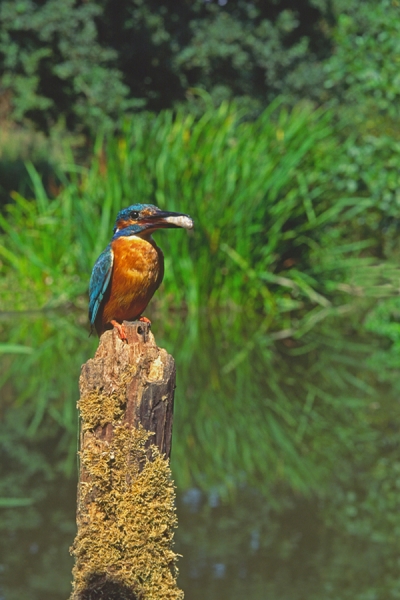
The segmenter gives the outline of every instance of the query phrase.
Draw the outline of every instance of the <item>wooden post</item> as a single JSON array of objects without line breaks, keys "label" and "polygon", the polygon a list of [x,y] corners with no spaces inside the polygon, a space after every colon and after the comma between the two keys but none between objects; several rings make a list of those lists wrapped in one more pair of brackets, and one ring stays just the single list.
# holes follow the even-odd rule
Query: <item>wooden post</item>
[{"label": "wooden post", "polygon": [[165,350],[158,348],[147,323],[137,322],[124,322],[129,343],[121,341],[115,330],[107,331],[102,335],[95,357],[83,365],[80,380],[80,399],[78,405],[81,413],[80,464],[77,516],[78,533],[71,551],[75,558],[72,600],[144,600],[183,599],[183,594],[177,587],[176,555],[172,550],[173,532],[176,522],[174,503],[175,495],[169,467],[169,458],[171,449],[175,370],[174,360]]}]

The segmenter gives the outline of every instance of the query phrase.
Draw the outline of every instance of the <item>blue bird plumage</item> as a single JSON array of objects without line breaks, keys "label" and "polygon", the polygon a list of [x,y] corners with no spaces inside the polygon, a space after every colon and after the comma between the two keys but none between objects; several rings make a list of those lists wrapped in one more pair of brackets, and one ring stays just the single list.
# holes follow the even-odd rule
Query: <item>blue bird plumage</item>
[{"label": "blue bird plumage", "polygon": [[93,268],[90,280],[89,289],[89,319],[92,326],[93,326],[100,306],[110,282],[114,259],[114,254],[112,248],[112,242],[123,236],[125,237],[138,234],[142,229],[140,225],[134,224],[115,232],[110,243],[98,258]]},{"label": "blue bird plumage", "polygon": [[110,243],[100,255],[93,268],[89,289],[89,317],[91,325],[95,327],[99,335],[107,328],[116,327],[122,340],[126,338],[121,321],[139,318],[162,280],[163,274],[163,254],[150,235],[157,229],[182,227],[190,229],[194,226],[191,218],[181,213],[162,211],[154,205],[146,204],[135,204],[119,212],[116,219],[113,236]]},{"label": "blue bird plumage", "polygon": [[117,230],[128,226],[138,219],[139,219],[141,214],[143,214],[143,211],[150,211],[159,210],[156,206],[149,204],[135,204],[130,206],[119,211],[117,215],[113,231],[114,235]]},{"label": "blue bird plumage", "polygon": [[92,326],[93,326],[101,303],[110,281],[113,263],[113,252],[110,243],[105,250],[100,255],[93,268],[90,280],[89,289],[89,319]]}]

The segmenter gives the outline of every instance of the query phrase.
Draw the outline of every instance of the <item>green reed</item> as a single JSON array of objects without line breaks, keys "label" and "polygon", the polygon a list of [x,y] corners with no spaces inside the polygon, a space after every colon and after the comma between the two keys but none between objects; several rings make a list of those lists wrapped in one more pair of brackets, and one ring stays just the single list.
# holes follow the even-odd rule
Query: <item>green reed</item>
[{"label": "green reed", "polygon": [[[166,255],[166,272],[164,290],[156,296],[164,308],[187,309],[192,316],[208,309],[225,309],[268,314],[272,328],[291,327],[293,310],[303,317],[311,307],[323,312],[330,306],[332,293],[337,291],[337,280],[346,269],[349,256],[357,256],[370,242],[360,239],[344,246],[338,225],[365,210],[369,199],[342,197],[330,182],[330,165],[340,150],[332,127],[330,114],[303,106],[289,112],[275,103],[255,121],[248,121],[235,107],[225,103],[217,110],[208,110],[199,120],[188,114],[165,111],[157,115],[141,115],[128,121],[119,139],[98,139],[89,168],[75,165],[71,157],[58,174],[61,184],[58,196],[51,198],[33,165],[28,165],[35,197],[28,200],[15,192],[5,215],[0,216],[0,268],[5,308],[29,309],[60,306],[67,303],[84,304],[90,270],[97,256],[109,241],[115,216],[120,208],[136,202],[155,203],[163,208],[190,213],[196,223],[193,235],[177,231],[155,234]],[[335,254],[335,262],[324,269],[324,259],[332,249]]]},{"label": "green reed", "polygon": [[[1,406],[0,447],[4,456],[0,504],[35,500],[42,494],[40,481],[51,479],[57,470],[72,473],[76,462],[78,377],[80,365],[93,354],[98,340],[88,337],[87,286],[93,262],[109,240],[117,210],[134,202],[153,202],[164,208],[189,212],[196,222],[195,232],[172,231],[155,234],[166,255],[166,280],[149,309],[157,342],[174,355],[178,367],[172,462],[176,484],[182,490],[194,485],[222,496],[244,489],[260,488],[271,506],[312,493],[322,505],[331,504],[330,526],[344,521],[353,539],[378,539],[377,514],[386,549],[395,537],[398,478],[398,365],[400,350],[398,287],[400,278],[397,266],[368,258],[370,242],[355,226],[373,206],[370,198],[347,195],[334,183],[342,153],[330,114],[301,107],[289,112],[276,104],[252,123],[228,104],[199,118],[167,112],[134,118],[118,139],[98,139],[88,168],[75,164],[71,156],[57,175],[63,188],[53,198],[34,168],[28,164],[34,195],[27,199],[16,193],[0,221],[0,386]],[[273,497],[277,489],[291,492]],[[28,522],[30,507],[23,508]],[[20,527],[21,514],[14,517]],[[387,344],[378,339],[384,333]]]},{"label": "green reed", "polygon": [[[305,443],[311,425],[320,427],[318,440],[330,435],[328,422],[332,415],[340,415],[343,398],[311,388],[290,386],[292,368],[284,362],[286,372],[283,376],[274,340],[304,340],[296,351],[318,362],[307,337],[322,320],[365,308],[365,298],[393,295],[397,290],[398,269],[375,265],[366,257],[370,241],[351,233],[351,222],[370,207],[370,199],[346,196],[335,187],[332,176],[341,152],[330,114],[303,106],[289,111],[275,103],[253,122],[233,106],[223,103],[218,110],[208,110],[201,118],[165,111],[157,115],[142,115],[130,120],[117,140],[98,138],[89,167],[75,164],[71,154],[58,174],[61,188],[53,198],[36,170],[28,164],[34,197],[27,199],[16,193],[0,220],[1,367],[0,384],[5,401],[24,407],[25,431],[32,437],[49,422],[65,431],[65,450],[76,429],[75,405],[79,367],[93,352],[97,340],[88,338],[87,290],[92,264],[110,239],[115,216],[120,208],[136,202],[153,202],[164,208],[189,213],[195,220],[195,232],[172,231],[155,234],[166,256],[166,280],[149,309],[158,343],[164,343],[157,332],[166,328],[164,342],[177,359],[180,372],[189,374],[183,392],[187,398],[192,394],[199,420],[194,422],[188,408],[178,396],[178,437],[185,441],[174,451],[180,462],[180,482],[206,480],[227,489],[239,485],[242,472],[253,481],[288,477],[297,490],[315,484],[321,477],[308,461]],[[361,387],[358,373],[333,367],[328,357],[323,365],[331,380]],[[174,330],[186,313],[180,341],[174,342]],[[205,443],[211,438],[216,440],[215,461]],[[231,381],[231,388],[220,401],[219,387]],[[213,341],[217,327],[227,332],[222,341]],[[235,426],[223,429],[231,409]],[[184,460],[188,447],[192,447],[191,462]],[[321,405],[322,417],[318,416],[317,396]],[[207,454],[207,467],[203,466],[204,449]],[[299,358],[296,369],[306,368]],[[335,354],[339,364],[343,348]],[[276,466],[276,456],[282,455],[282,461]],[[250,407],[246,416],[243,401]],[[260,401],[260,389],[266,390]]]}]

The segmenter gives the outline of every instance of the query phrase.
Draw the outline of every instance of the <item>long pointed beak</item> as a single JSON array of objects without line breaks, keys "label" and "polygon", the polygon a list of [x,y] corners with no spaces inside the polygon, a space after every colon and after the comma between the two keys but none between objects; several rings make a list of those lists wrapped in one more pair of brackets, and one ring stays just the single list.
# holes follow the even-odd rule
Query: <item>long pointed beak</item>
[{"label": "long pointed beak", "polygon": [[193,229],[194,223],[190,216],[180,213],[160,210],[153,214],[148,216],[145,221],[146,225],[146,229],[149,228],[153,229],[166,228],[184,228],[189,230]]}]

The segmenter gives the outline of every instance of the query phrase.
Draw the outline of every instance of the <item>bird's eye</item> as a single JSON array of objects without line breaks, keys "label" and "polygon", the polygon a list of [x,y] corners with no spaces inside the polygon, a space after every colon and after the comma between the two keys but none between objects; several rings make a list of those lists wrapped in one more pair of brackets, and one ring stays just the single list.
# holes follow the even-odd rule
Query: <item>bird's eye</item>
[{"label": "bird's eye", "polygon": [[130,217],[133,219],[138,219],[139,215],[139,212],[137,211],[131,211],[130,213]]}]

